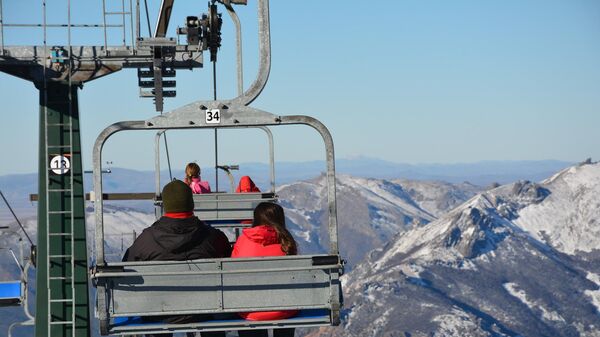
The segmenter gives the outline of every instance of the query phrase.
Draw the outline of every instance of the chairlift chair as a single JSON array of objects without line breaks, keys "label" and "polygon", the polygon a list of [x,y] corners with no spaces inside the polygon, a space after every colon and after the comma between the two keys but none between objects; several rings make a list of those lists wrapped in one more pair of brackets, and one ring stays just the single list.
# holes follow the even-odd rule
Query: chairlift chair
[{"label": "chairlift chair", "polygon": [[[326,127],[314,118],[306,116],[278,116],[246,106],[230,105],[218,126],[206,123],[205,115],[198,112],[201,104],[216,110],[215,101],[192,104],[176,111],[144,121],[118,122],[105,129],[96,140],[93,153],[96,231],[96,265],[92,276],[96,283],[98,292],[97,311],[102,334],[131,334],[202,331],[236,330],[245,329],[319,326],[338,324],[341,302],[341,288],[339,277],[343,270],[337,243],[337,229],[333,140]],[[101,151],[106,140],[115,133],[127,130],[140,130],[206,128],[225,128],[292,125],[306,124],[320,133],[326,146],[328,217],[330,248],[328,254],[257,258],[237,258],[205,259],[190,261],[155,261],[106,263],[104,255],[103,202],[102,198]],[[202,220],[203,215],[219,220],[247,219],[256,196],[249,194],[214,193],[195,196],[199,206],[196,210]],[[207,314],[222,314],[249,311],[270,311],[274,310],[301,310],[297,317],[285,320],[259,322],[233,319],[183,324],[166,324],[160,323],[140,324],[140,317],[168,315]],[[228,209],[226,205],[238,206]]]}]

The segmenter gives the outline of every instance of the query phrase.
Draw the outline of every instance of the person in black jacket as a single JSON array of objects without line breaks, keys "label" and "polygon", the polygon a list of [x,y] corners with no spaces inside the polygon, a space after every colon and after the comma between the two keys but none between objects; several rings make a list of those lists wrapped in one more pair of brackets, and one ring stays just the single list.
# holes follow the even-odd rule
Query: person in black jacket
[{"label": "person in black jacket", "polygon": [[[122,261],[150,261],[154,260],[169,261],[180,261],[207,258],[231,257],[231,247],[225,234],[219,230],[207,225],[193,214],[194,205],[191,188],[183,182],[175,179],[163,188],[162,194],[164,215],[151,226],[143,231],[125,253]],[[179,315],[171,316],[143,317],[148,321],[160,321],[177,324],[194,322],[212,319],[211,315]],[[225,337],[225,332],[203,332],[201,337]],[[169,333],[156,336],[168,337]],[[154,335],[145,335],[149,337]]]}]

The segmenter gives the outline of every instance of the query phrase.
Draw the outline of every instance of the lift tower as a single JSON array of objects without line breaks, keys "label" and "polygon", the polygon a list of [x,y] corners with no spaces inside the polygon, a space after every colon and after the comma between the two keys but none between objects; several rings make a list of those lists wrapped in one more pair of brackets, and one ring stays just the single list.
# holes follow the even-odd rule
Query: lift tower
[{"label": "lift tower", "polygon": [[[39,92],[39,157],[38,224],[37,247],[34,259],[37,271],[35,337],[90,337],[90,322],[85,215],[78,101],[78,92],[84,83],[126,68],[137,68],[141,96],[154,98],[156,111],[163,111],[163,98],[176,96],[174,90],[162,90],[175,87],[175,81],[162,79],[174,76],[176,70],[203,67],[203,51],[218,48],[215,43],[220,43],[220,25],[214,24],[220,20],[214,1],[207,13],[199,17],[188,17],[185,28],[178,33],[186,36],[185,43],[180,43],[174,38],[165,37],[174,0],[163,0],[159,9],[159,18],[154,32],[142,38],[140,26],[140,0],[97,1],[104,22],[88,24],[73,23],[71,16],[71,0],[67,1],[67,22],[50,24],[51,20],[47,5],[52,6],[52,1],[41,0],[42,23],[16,23],[2,14],[7,3],[17,1],[0,1],[0,71],[32,82]],[[7,31],[21,28],[38,29],[42,42],[38,45],[9,45],[5,39]],[[104,43],[100,45],[72,45],[73,29],[96,29],[104,32]],[[66,29],[67,40],[61,45],[47,43],[48,30]],[[115,30],[121,34],[116,45],[109,42],[115,38]],[[119,5],[118,9],[109,9],[110,3]],[[235,3],[246,3],[241,0]]]}]

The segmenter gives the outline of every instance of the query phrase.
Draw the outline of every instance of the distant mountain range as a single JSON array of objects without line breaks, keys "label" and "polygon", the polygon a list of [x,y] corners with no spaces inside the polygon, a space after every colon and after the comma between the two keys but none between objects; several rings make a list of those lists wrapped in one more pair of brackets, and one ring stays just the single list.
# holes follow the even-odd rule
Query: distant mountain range
[{"label": "distant mountain range", "polygon": [[[455,183],[468,182],[472,184],[484,186],[494,183],[504,184],[518,180],[524,180],[538,181],[574,163],[554,160],[526,161],[485,161],[470,163],[442,164],[416,164],[396,163],[383,160],[364,157],[351,159],[336,159],[336,172],[356,177],[387,179],[398,179],[440,181]],[[325,171],[325,163],[321,161],[313,161],[309,162],[283,162],[276,165],[277,183],[288,183],[313,177],[319,173]],[[247,163],[239,166],[246,175],[261,177],[266,180],[267,165],[259,163]]]},{"label": "distant mountain range", "polygon": [[[453,183],[468,182],[475,185],[486,186],[496,183],[502,184],[520,180],[539,181],[572,164],[568,162],[552,160],[534,161],[486,161],[473,163],[451,164],[410,164],[394,163],[382,160],[361,157],[353,159],[337,159],[336,164],[337,173],[366,178],[441,181]],[[25,217],[35,214],[35,204],[29,201],[29,195],[37,193],[37,174],[0,175],[0,188],[13,206],[18,215]],[[155,175],[153,171],[140,171],[118,168],[112,168],[112,173],[104,175],[104,188],[106,192],[153,192],[155,188]],[[285,162],[277,163],[275,171],[277,185],[287,184],[296,181],[310,179],[325,171],[325,163],[320,160],[310,162]],[[238,179],[243,175],[250,175],[262,190],[269,189],[269,165],[261,163],[241,163],[239,171],[234,171],[234,176]],[[150,202],[120,202],[119,205],[150,211],[153,206]],[[0,224],[11,220],[11,216],[7,211],[5,205],[0,204]],[[228,178],[223,174],[219,174],[220,190],[230,190]],[[203,178],[210,181],[214,189],[214,170],[204,168]],[[85,174],[85,191],[91,191],[91,175]],[[161,180],[163,184],[170,179],[168,171],[161,171]],[[172,171],[174,177],[182,178],[183,172],[180,168]]]}]

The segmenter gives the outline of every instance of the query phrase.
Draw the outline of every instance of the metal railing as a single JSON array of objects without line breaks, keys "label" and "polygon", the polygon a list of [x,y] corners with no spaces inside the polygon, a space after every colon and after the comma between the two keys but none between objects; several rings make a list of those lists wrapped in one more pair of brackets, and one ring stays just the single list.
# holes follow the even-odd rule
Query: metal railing
[{"label": "metal railing", "polygon": [[[103,37],[104,52],[107,53],[108,46],[114,46],[109,42],[112,35],[111,29],[120,28],[120,34],[118,35],[119,45],[123,47],[133,47],[137,40],[139,33],[139,29],[136,29],[137,24],[134,24],[134,13],[138,22],[139,20],[139,0],[136,1],[136,11],[134,12],[133,0],[102,0],[102,23],[73,23],[71,19],[71,13],[72,5],[70,0],[67,1],[66,11],[67,15],[67,23],[48,23],[48,8],[52,1],[42,0],[41,5],[42,23],[37,23],[27,22],[23,23],[13,22],[6,22],[4,0],[0,0],[0,56],[5,54],[6,40],[5,28],[37,28],[42,29],[42,45],[46,46],[48,43],[48,29],[67,29],[68,41],[64,42],[70,46],[70,42],[73,28],[79,28],[102,29]],[[118,23],[111,23],[109,17],[118,16]],[[114,9],[110,5],[111,2],[118,2],[118,8]],[[128,34],[130,40],[128,44]]]}]

